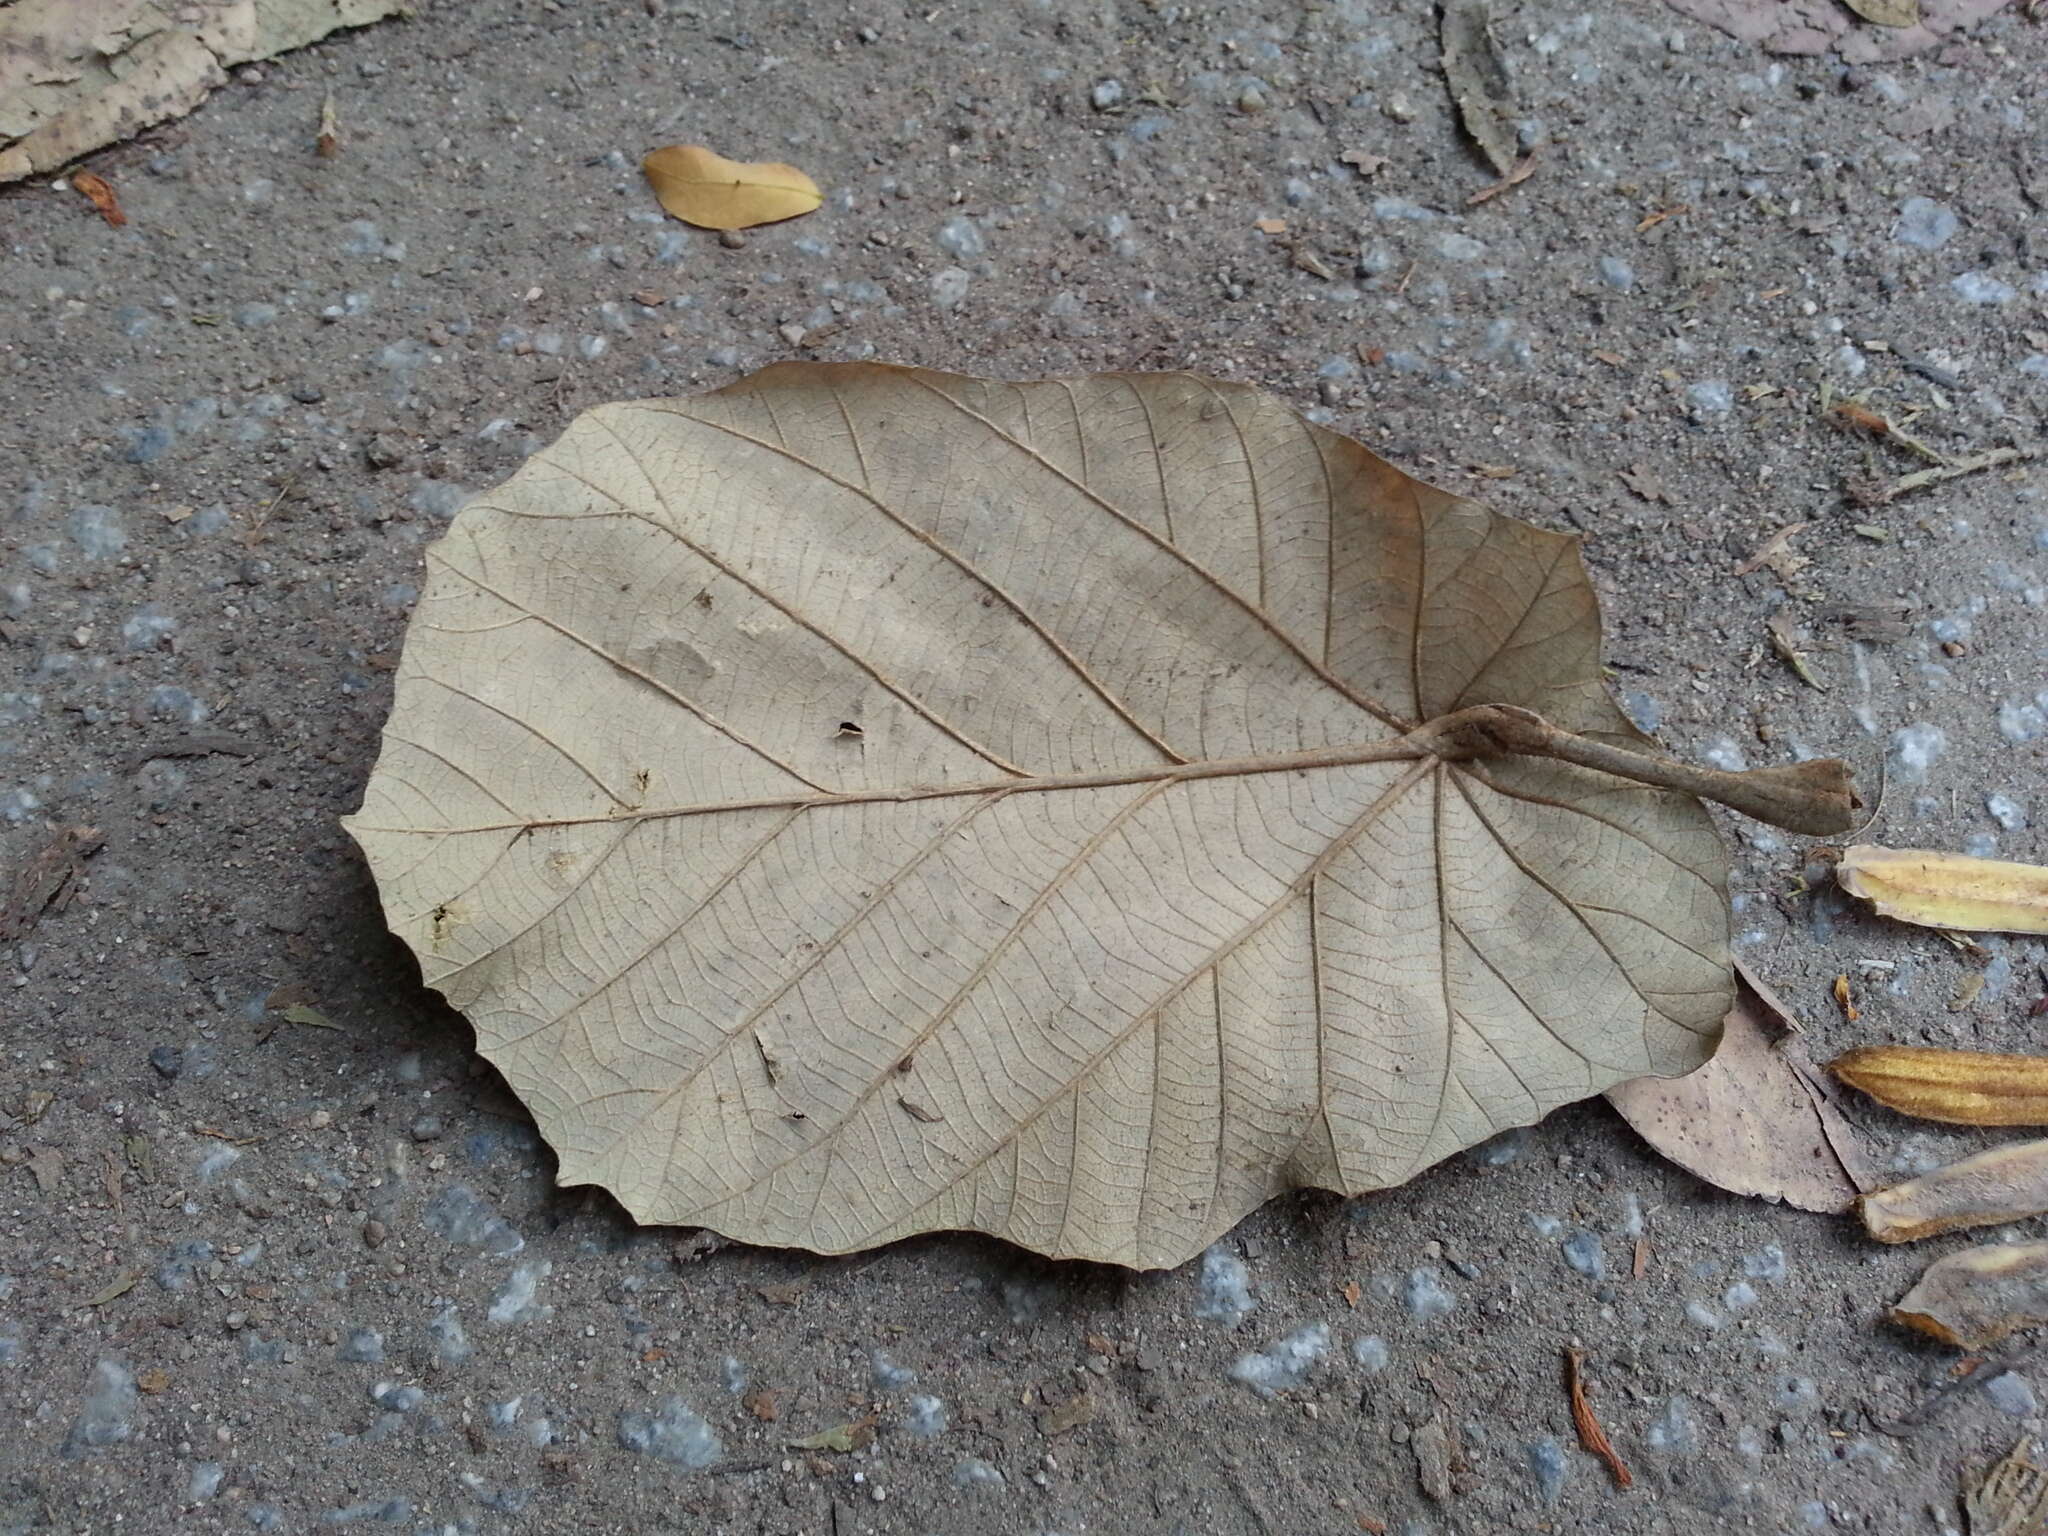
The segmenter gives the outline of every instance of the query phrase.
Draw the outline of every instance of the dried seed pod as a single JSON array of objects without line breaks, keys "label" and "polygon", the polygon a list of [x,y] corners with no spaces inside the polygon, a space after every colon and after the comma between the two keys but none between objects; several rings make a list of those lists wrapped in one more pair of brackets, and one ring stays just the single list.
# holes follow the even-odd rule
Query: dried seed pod
[{"label": "dried seed pod", "polygon": [[1836,1058],[1828,1067],[1836,1078],[1897,1112],[1954,1124],[1983,1125],[2048,1125],[2048,1057],[1888,1045],[1857,1047]]},{"label": "dried seed pod", "polygon": [[2017,1220],[2048,1211],[2048,1139],[2009,1144],[1964,1159],[1898,1185],[1864,1196],[1859,1204],[1868,1232],[1882,1242],[1903,1243],[1950,1230]]},{"label": "dried seed pod", "polygon": [[2048,868],[1930,850],[1885,848],[1874,844],[1847,847],[1837,867],[1837,880],[1848,892],[1871,902],[1879,914],[1914,923],[1944,929],[2048,934]]}]

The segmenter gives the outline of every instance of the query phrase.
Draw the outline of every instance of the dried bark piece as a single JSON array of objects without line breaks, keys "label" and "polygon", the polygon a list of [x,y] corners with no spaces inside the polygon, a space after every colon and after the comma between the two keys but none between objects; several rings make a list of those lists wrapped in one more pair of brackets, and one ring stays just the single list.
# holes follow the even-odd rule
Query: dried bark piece
[{"label": "dried bark piece", "polygon": [[2018,1329],[2048,1323],[2048,1242],[1984,1245],[1944,1256],[1931,1265],[1891,1312],[1892,1320],[1969,1351],[1984,1351]]},{"label": "dried bark piece", "polygon": [[1837,881],[1853,895],[1871,902],[1878,914],[1923,926],[1962,931],[2048,934],[2048,867],[1921,849],[1896,849],[1860,844],[1846,848],[1837,867]]},{"label": "dried bark piece", "polygon": [[1948,1123],[1984,1126],[2048,1126],[2048,1057],[1905,1046],[1881,1045],[1855,1048],[1836,1058],[1827,1068],[1836,1078],[1896,1112]]},{"label": "dried bark piece", "polygon": [[1844,1212],[1880,1181],[1860,1135],[1837,1110],[1829,1086],[1808,1061],[1790,1011],[1759,978],[1737,961],[1737,1002],[1724,1021],[1723,1040],[1709,1064],[1677,1080],[1643,1079],[1609,1089],[1608,1100],[1657,1151],[1699,1177],[1737,1194],[1780,1200],[1804,1210]]},{"label": "dried bark piece", "polygon": [[62,911],[76,893],[86,859],[99,850],[104,841],[95,827],[71,826],[60,829],[17,870],[4,900],[0,900],[0,942],[11,942],[25,936],[48,912]]},{"label": "dried bark piece", "polygon": [[1444,0],[1440,25],[1441,67],[1464,129],[1504,182],[1516,169],[1515,95],[1490,32],[1491,15],[1484,0]]},{"label": "dried bark piece", "polygon": [[2019,1220],[2048,1211],[2048,1138],[2010,1144],[1968,1157],[1906,1182],[1864,1196],[1859,1207],[1869,1234],[1886,1243],[1904,1243],[1951,1230]]}]

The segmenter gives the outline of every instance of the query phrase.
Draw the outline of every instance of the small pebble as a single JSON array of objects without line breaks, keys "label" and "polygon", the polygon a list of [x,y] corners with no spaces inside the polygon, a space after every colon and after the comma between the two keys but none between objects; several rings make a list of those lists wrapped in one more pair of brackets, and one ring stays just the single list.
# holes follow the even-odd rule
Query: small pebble
[{"label": "small pebble", "polygon": [[1999,305],[2009,302],[2016,297],[2016,290],[2008,284],[1982,272],[1968,272],[1955,277],[1950,284],[1953,291],[1966,302],[1975,305]]},{"label": "small pebble", "polygon": [[932,1438],[943,1432],[949,1425],[949,1412],[941,1398],[927,1394],[915,1394],[907,1399],[904,1427],[912,1436],[922,1439]]},{"label": "small pebble", "polygon": [[949,266],[935,273],[930,280],[929,289],[933,305],[942,311],[957,310],[966,297],[972,276],[962,267]]},{"label": "small pebble", "polygon": [[1605,1278],[1604,1248],[1600,1236],[1594,1232],[1582,1229],[1574,1233],[1561,1246],[1562,1256],[1571,1268],[1596,1283]]},{"label": "small pebble", "polygon": [[886,1393],[898,1392],[916,1384],[917,1372],[901,1365],[885,1350],[877,1349],[872,1352],[870,1360],[872,1379],[877,1390]]},{"label": "small pebble", "polygon": [[374,1217],[365,1221],[362,1230],[362,1240],[367,1247],[374,1249],[381,1247],[388,1238],[388,1228],[384,1222]]},{"label": "small pebble", "polygon": [[1734,398],[1732,386],[1724,380],[1706,380],[1694,384],[1686,390],[1686,400],[1695,419],[1717,418],[1728,414],[1733,410]]},{"label": "small pebble", "polygon": [[2039,1409],[2037,1397],[2028,1379],[2015,1371],[2007,1371],[1987,1382],[1983,1388],[1986,1398],[1999,1410],[2015,1417],[2025,1418],[2034,1415]]},{"label": "small pebble", "polygon": [[426,1331],[436,1348],[437,1359],[444,1366],[456,1365],[470,1359],[473,1350],[454,1304],[450,1302],[426,1324]]},{"label": "small pebble", "polygon": [[1410,1271],[1403,1285],[1402,1298],[1410,1314],[1419,1321],[1426,1322],[1441,1318],[1456,1308],[1456,1296],[1443,1285],[1440,1271],[1433,1267],[1423,1266]]},{"label": "small pebble", "polygon": [[1090,95],[1091,106],[1098,111],[1108,111],[1120,105],[1124,99],[1125,90],[1121,81],[1114,78],[1105,78],[1094,85]]},{"label": "small pebble", "polygon": [[2005,792],[1994,792],[1986,797],[1986,809],[1996,822],[2009,833],[2025,830],[2028,824],[2028,813],[2026,803]]},{"label": "small pebble", "polygon": [[1529,1444],[1527,1451],[1528,1464],[1538,1486],[1539,1494],[1546,1506],[1555,1505],[1561,1498],[1569,1470],[1569,1463],[1563,1449],[1554,1438],[1544,1437]]},{"label": "small pebble", "polygon": [[1945,732],[1938,726],[1926,723],[1915,723],[1899,730],[1892,736],[1888,757],[1891,772],[1901,783],[1916,784],[1924,782],[1931,767],[1941,757],[1946,745]]},{"label": "small pebble", "polygon": [[1269,1397],[1302,1385],[1315,1365],[1327,1355],[1330,1343],[1330,1330],[1326,1324],[1316,1323],[1294,1330],[1266,1351],[1242,1354],[1230,1369],[1230,1377],[1250,1387],[1260,1397]]},{"label": "small pebble", "polygon": [[677,1395],[665,1398],[654,1413],[621,1411],[615,1436],[619,1445],[626,1450],[655,1457],[689,1471],[710,1466],[722,1456],[723,1444],[712,1428]]},{"label": "small pebble", "polygon": [[1769,1244],[1743,1259],[1741,1265],[1744,1275],[1751,1279],[1773,1284],[1782,1283],[1789,1276],[1789,1264],[1783,1248],[1776,1244]]},{"label": "small pebble", "polygon": [[384,1356],[384,1339],[382,1334],[374,1329],[359,1327],[350,1330],[337,1350],[337,1358],[344,1363],[382,1363]]},{"label": "small pebble", "polygon": [[1699,1450],[1700,1438],[1696,1419],[1689,1399],[1682,1395],[1675,1395],[1668,1399],[1663,1415],[1650,1425],[1647,1434],[1648,1443],[1655,1449],[1673,1457],[1689,1456]]},{"label": "small pebble", "polygon": [[176,1078],[183,1070],[184,1062],[183,1052],[174,1046],[160,1045],[150,1049],[148,1057],[151,1067],[162,1077],[168,1080]]},{"label": "small pebble", "polygon": [[746,237],[741,231],[728,229],[719,232],[718,240],[721,247],[732,250],[744,249],[748,243]]},{"label": "small pebble", "polygon": [[536,1301],[539,1285],[551,1272],[552,1266],[547,1260],[517,1264],[500,1287],[486,1313],[488,1321],[500,1325],[545,1321],[553,1316],[553,1307]]},{"label": "small pebble", "polygon": [[1198,1277],[1198,1291],[1195,1316],[1233,1329],[1259,1305],[1249,1294],[1249,1274],[1243,1259],[1219,1243],[1204,1251]]},{"label": "small pebble", "polygon": [[1534,1140],[1533,1130],[1528,1127],[1518,1127],[1500,1133],[1472,1148],[1467,1155],[1469,1160],[1482,1167],[1493,1168],[1506,1166],[1519,1160],[1526,1154]]},{"label": "small pebble", "polygon": [[935,238],[938,246],[957,261],[965,262],[979,258],[985,253],[985,241],[980,228],[970,219],[964,216],[957,216],[946,221],[938,230]]},{"label": "small pebble", "polygon": [[1899,217],[1892,236],[1898,241],[1928,251],[1939,249],[1958,231],[1959,219],[1955,212],[1945,205],[1923,196],[1907,198],[1901,205]]},{"label": "small pebble", "polygon": [[139,1398],[135,1378],[127,1368],[112,1359],[99,1360],[92,1375],[92,1386],[65,1437],[61,1453],[68,1459],[124,1442],[131,1436]]}]

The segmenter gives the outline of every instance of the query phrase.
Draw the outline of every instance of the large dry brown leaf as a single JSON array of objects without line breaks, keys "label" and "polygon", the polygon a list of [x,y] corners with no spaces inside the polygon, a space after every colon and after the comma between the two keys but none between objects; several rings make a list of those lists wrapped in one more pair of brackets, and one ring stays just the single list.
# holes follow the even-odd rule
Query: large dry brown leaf
[{"label": "large dry brown leaf", "polygon": [[1491,1134],[1635,1076],[1687,1072],[1709,1055],[1730,1000],[1722,847],[1697,801],[1551,760],[1449,761],[1402,746],[1410,727],[1483,702],[1523,706],[1607,744],[1641,744],[1602,686],[1597,607],[1574,543],[1422,484],[1254,390],[1166,373],[1011,384],[887,367],[785,364],[698,399],[597,407],[503,486],[470,502],[432,553],[379,763],[351,829],[375,868],[388,918],[535,1114],[568,1183],[603,1183],[639,1218],[836,1253],[932,1229],[979,1229],[1044,1252],[1149,1267],[1179,1263],[1280,1190],[1384,1188]]}]

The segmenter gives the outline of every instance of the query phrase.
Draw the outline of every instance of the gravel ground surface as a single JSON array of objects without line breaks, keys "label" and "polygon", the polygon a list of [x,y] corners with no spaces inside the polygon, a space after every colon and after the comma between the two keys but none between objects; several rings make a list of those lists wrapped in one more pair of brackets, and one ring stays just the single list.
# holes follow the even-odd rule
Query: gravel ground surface
[{"label": "gravel ground surface", "polygon": [[[2048,35],[2014,8],[1938,55],[1864,70],[1766,57],[1646,3],[1500,7],[1497,30],[1540,159],[1526,184],[1469,207],[1494,176],[1457,133],[1427,5],[1049,4],[896,8],[429,1],[419,14],[249,69],[191,118],[94,158],[130,217],[112,229],[61,184],[0,194],[0,868],[19,867],[62,825],[101,830],[75,894],[5,952],[0,1091],[0,1532],[50,1531],[1399,1532],[1957,1530],[1957,1481],[2036,1425],[2042,1381],[2024,1363],[1891,1434],[1954,1362],[1882,1318],[1929,1257],[1966,1239],[1881,1251],[1849,1222],[1725,1196],[1663,1162],[1596,1101],[1367,1199],[1283,1198],[1184,1271],[1142,1275],[1039,1262],[985,1240],[941,1236],[835,1261],[636,1229],[604,1195],[552,1187],[552,1156],[384,928],[367,874],[336,825],[367,777],[424,548],[457,508],[597,401],[698,390],[780,357],[878,358],[1009,375],[1177,366],[1260,383],[1433,480],[1586,539],[1626,707],[1674,748],[1725,765],[1836,751],[1890,784],[1873,840],[2043,858],[2048,522],[2042,471],[1979,473],[1876,507],[1844,492],[1920,467],[1912,453],[1822,417],[1820,391],[1857,395],[1944,455],[2039,441],[2048,389]],[[1732,824],[1741,953],[1807,1016],[1815,1057],[1870,1039],[2025,1047],[2042,945],[1990,940],[1984,959],[1850,910],[1801,843]],[[697,141],[805,166],[830,192],[819,213],[727,243],[662,218],[636,170],[647,147]],[[1576,1442],[1558,1365],[1573,1340],[1635,1486],[1620,1491]],[[1916,1170],[1984,1143],[1869,1112],[1883,1163]],[[1821,691],[1773,654],[1765,622],[1793,619]],[[1737,571],[1768,534],[1795,522],[1794,560]],[[1827,1001],[1833,976],[1850,975],[1864,1014],[1853,1027]],[[328,91],[345,143],[313,153]],[[851,1452],[791,1444],[851,1422]]]}]

